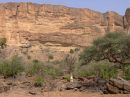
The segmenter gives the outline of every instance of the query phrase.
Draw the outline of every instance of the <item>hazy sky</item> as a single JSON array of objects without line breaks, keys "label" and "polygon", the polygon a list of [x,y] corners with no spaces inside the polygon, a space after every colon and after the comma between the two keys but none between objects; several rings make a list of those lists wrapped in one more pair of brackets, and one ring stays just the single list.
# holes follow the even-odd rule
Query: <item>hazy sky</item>
[{"label": "hazy sky", "polygon": [[120,14],[124,15],[126,8],[130,7],[130,0],[0,0],[0,2],[28,2],[43,3],[53,4],[60,5],[65,5],[71,7],[87,8],[88,8],[102,12],[111,11],[115,11],[119,13]]}]

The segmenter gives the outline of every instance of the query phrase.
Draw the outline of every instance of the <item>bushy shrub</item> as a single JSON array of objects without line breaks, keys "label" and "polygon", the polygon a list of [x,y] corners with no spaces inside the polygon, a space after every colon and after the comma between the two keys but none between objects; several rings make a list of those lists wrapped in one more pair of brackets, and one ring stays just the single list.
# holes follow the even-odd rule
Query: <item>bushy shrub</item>
[{"label": "bushy shrub", "polygon": [[44,74],[48,75],[54,78],[58,76],[62,75],[62,71],[51,66],[44,66],[43,70]]},{"label": "bushy shrub", "polygon": [[113,64],[110,64],[106,62],[95,62],[97,63],[93,62],[95,63],[91,63],[87,65],[82,67],[82,68],[78,70],[78,76],[81,77],[88,77],[92,76],[99,77],[105,79],[113,78],[116,77],[118,72],[117,73],[117,68],[115,68]]},{"label": "bushy shrub", "polygon": [[95,72],[93,71],[89,71],[81,70],[83,71],[79,71],[78,74],[79,77],[85,77],[96,76]]},{"label": "bushy shrub", "polygon": [[37,77],[34,82],[34,86],[37,87],[42,87],[45,81],[44,80],[42,77]]},{"label": "bushy shrub", "polygon": [[74,50],[72,49],[71,48],[69,53],[72,54],[74,53]]},{"label": "bushy shrub", "polygon": [[65,80],[69,82],[70,80],[70,75],[66,75],[62,78]]},{"label": "bushy shrub", "polygon": [[97,76],[104,79],[108,79],[113,78],[117,76],[117,69],[115,67],[108,64],[98,64],[96,65],[94,71],[95,69],[95,74],[97,74]]},{"label": "bushy shrub", "polygon": [[5,77],[15,77],[16,75],[24,70],[24,66],[23,65],[20,57],[16,56],[14,56],[11,60],[7,60],[3,62],[0,63],[0,74],[1,74]]},{"label": "bushy shrub", "polygon": [[61,72],[59,69],[55,68],[52,66],[45,65],[41,62],[33,62],[29,68],[28,72],[27,70],[28,74],[33,75],[47,76],[56,77],[61,75],[62,74],[62,70]]},{"label": "bushy shrub", "polygon": [[0,38],[0,47],[3,49],[6,45],[7,39],[5,38]]},{"label": "bushy shrub", "polygon": [[32,65],[28,67],[27,73],[31,75],[36,75],[40,73],[41,75],[43,72],[43,63],[40,62],[36,60],[35,60],[31,63],[33,64],[29,64]]}]

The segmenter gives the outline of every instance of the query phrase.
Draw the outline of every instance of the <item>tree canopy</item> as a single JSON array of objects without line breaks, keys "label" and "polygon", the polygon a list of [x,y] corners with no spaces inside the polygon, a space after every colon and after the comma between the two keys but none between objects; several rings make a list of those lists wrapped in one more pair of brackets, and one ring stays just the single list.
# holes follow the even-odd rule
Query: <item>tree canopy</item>
[{"label": "tree canopy", "polygon": [[122,64],[130,64],[130,35],[127,34],[122,32],[123,33],[116,32],[114,33],[110,32],[112,33],[108,33],[103,37],[96,39],[93,43],[93,45],[88,47],[81,53],[80,58],[82,60],[82,64],[86,64],[92,61],[96,61],[107,60],[110,62]]}]

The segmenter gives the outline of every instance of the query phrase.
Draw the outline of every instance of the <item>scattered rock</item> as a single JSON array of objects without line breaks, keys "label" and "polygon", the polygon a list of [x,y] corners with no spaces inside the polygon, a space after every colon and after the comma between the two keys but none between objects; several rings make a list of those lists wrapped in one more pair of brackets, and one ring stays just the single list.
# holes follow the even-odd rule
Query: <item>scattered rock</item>
[{"label": "scattered rock", "polygon": [[112,94],[116,94],[120,93],[119,89],[118,88],[113,86],[109,84],[107,84],[107,88],[108,92]]},{"label": "scattered rock", "polygon": [[34,95],[38,94],[34,91],[29,91],[29,94]]},{"label": "scattered rock", "polygon": [[6,92],[10,90],[10,86],[6,85],[7,86],[1,85],[0,88],[0,93]]}]

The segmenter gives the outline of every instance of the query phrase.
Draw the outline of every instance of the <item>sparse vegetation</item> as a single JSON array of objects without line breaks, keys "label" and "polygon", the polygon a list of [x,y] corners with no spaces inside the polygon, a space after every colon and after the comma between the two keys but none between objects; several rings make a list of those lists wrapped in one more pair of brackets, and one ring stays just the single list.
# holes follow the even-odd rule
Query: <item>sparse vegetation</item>
[{"label": "sparse vegetation", "polygon": [[[105,79],[113,78],[116,77],[118,72],[117,71],[118,68],[114,67],[115,66],[115,63],[117,63],[121,65],[125,65],[129,63],[129,48],[128,50],[129,44],[129,39],[128,39],[130,36],[126,34],[116,33],[108,33],[107,35],[94,41],[93,45],[85,49],[82,53],[80,57],[81,60],[80,61],[78,60],[79,48],[71,49],[70,50],[69,54],[66,55],[63,61],[54,61],[50,62],[50,61],[44,63],[39,61],[40,60],[34,60],[26,70],[27,70],[27,74],[34,76],[39,76],[43,78],[48,78],[46,77],[52,78],[56,78],[63,75],[63,71],[65,76],[66,75],[69,74],[70,76],[69,81],[72,81],[73,83],[73,78],[74,76],[79,77],[87,77],[92,76],[99,77]],[[16,75],[24,70],[24,66],[23,66],[22,62],[18,56],[14,56],[11,60],[1,62],[0,67],[0,74],[6,77],[15,77]],[[83,68],[87,68],[87,70],[80,68],[76,69],[77,64],[81,63],[88,64],[89,62],[89,67],[85,67]],[[129,77],[130,73],[129,72],[130,70],[127,65],[127,68],[124,69],[124,76],[126,79],[130,79]],[[110,62],[114,63],[114,64],[98,63],[98,61],[102,61],[103,60],[107,60]],[[61,65],[64,64],[64,69],[59,66],[61,68],[56,68],[52,65],[57,64]],[[48,60],[53,60],[54,58],[55,57],[51,54],[48,55]],[[36,81],[36,83],[40,84],[41,79],[39,77]],[[27,58],[30,59],[30,56]],[[92,65],[93,63],[94,61],[94,65]],[[127,53],[126,51],[127,49]],[[125,56],[124,54],[125,52]]]},{"label": "sparse vegetation", "polygon": [[21,57],[15,56],[10,60],[7,60],[0,63],[0,74],[1,74],[5,77],[15,77],[16,75],[24,70],[24,67],[20,58]]},{"label": "sparse vegetation", "polygon": [[31,75],[33,75],[42,74],[43,72],[42,73],[43,69],[42,71],[43,67],[43,63],[42,63],[37,60],[33,60],[32,64],[29,65],[32,65],[28,67],[27,73]]},{"label": "sparse vegetation", "polygon": [[[74,55],[74,51],[73,54],[71,51],[71,53],[66,55],[64,61],[64,65],[65,67],[63,68],[66,68],[67,73],[70,74],[70,81],[73,82],[74,78],[73,79],[74,73],[73,75],[76,65],[77,61],[77,57]],[[69,50],[72,51],[74,50]]]},{"label": "sparse vegetation", "polygon": [[87,77],[96,76],[95,72],[93,71],[80,70],[79,72],[78,70],[78,77]]},{"label": "sparse vegetation", "polygon": [[118,69],[114,68],[115,67],[108,64],[96,64],[95,67],[94,71],[95,69],[95,75],[96,73],[98,77],[105,79],[115,78],[117,75],[117,70]]},{"label": "sparse vegetation", "polygon": [[34,82],[34,86],[37,87],[42,87],[45,82],[43,78],[41,77],[37,77]]},{"label": "sparse vegetation", "polygon": [[33,62],[29,68],[28,72],[27,70],[28,74],[33,75],[37,75],[45,77],[45,76],[49,76],[54,78],[58,76],[62,75],[62,71],[53,67],[54,66],[44,65],[44,63],[39,61],[38,62],[34,62],[33,60]]},{"label": "sparse vegetation", "polygon": [[91,77],[91,76],[95,77],[99,77],[103,79],[107,79],[114,78],[116,77],[118,72],[117,73],[117,68],[115,68],[113,64],[108,63],[110,62],[105,62],[103,61],[101,62],[93,62],[80,68],[78,71],[78,72],[77,76],[80,77]]},{"label": "sparse vegetation", "polygon": [[[103,64],[99,66],[96,67],[96,70],[93,71],[99,71],[95,74],[98,74],[98,78],[99,77],[107,79],[112,77],[116,77],[117,72],[116,68],[117,69],[121,67],[121,69],[124,73],[122,74],[125,74],[121,77],[125,76],[126,79],[129,79],[129,69],[127,65],[130,64],[130,35],[129,35],[125,33],[108,33],[107,35],[98,39],[93,42],[93,45],[85,49],[80,56],[80,59],[82,63],[82,65],[88,64],[93,61],[99,62],[97,61],[107,60],[111,63],[118,64],[119,66],[120,67],[115,66],[117,67],[112,67],[109,65],[103,65]],[[86,76],[88,73],[87,71],[87,73]],[[96,65],[98,65],[97,63]]]},{"label": "sparse vegetation", "polygon": [[125,73],[124,77],[126,80],[130,80],[130,66],[126,66],[128,67],[125,67]]},{"label": "sparse vegetation", "polygon": [[0,38],[0,46],[2,49],[6,46],[6,42],[7,42],[6,38]]},{"label": "sparse vegetation", "polygon": [[62,71],[51,66],[44,66],[43,69],[44,67],[43,73],[44,71],[45,75],[51,76],[51,77],[55,78],[61,75],[62,75]]},{"label": "sparse vegetation", "polygon": [[71,48],[69,53],[72,54],[74,53],[74,50],[72,49]]}]

